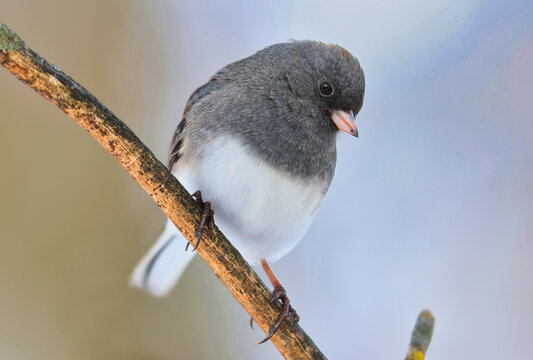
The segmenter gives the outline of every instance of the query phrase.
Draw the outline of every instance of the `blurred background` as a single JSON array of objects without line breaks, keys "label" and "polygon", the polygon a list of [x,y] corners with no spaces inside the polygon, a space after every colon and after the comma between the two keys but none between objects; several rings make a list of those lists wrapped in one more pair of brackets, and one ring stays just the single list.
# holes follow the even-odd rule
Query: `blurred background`
[{"label": "blurred background", "polygon": [[[262,4],[246,1],[205,2],[169,1],[1,1],[0,17],[38,52],[80,82],[130,126],[161,160],[165,160],[169,141],[189,94],[219,68],[273,43],[296,39],[313,39],[341,45],[357,56],[366,72],[366,101],[358,118],[360,139],[341,136],[336,177],[314,222],[301,244],[273,266],[301,317],[301,325],[330,359],[402,359],[418,312],[429,307],[438,319],[428,358],[434,360],[456,357],[477,359],[530,358],[533,329],[533,98],[533,3],[529,1],[273,1]],[[159,301],[126,286],[130,271],[162,229],[165,220],[158,208],[113,158],[71,119],[1,68],[0,79],[0,359],[280,359],[273,344],[255,345],[264,333],[248,328],[248,316],[200,259],[196,259],[170,297]]]}]

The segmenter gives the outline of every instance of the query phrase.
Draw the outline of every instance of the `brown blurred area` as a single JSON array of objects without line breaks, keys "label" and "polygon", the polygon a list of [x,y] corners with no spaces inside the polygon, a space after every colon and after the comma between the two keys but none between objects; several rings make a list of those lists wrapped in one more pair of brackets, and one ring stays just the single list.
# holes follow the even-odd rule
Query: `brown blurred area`
[{"label": "brown blurred area", "polygon": [[[127,287],[129,272],[163,227],[164,217],[154,203],[108,153],[71,119],[1,68],[0,73],[0,158],[3,166],[0,182],[0,359],[195,359],[234,358],[236,335],[228,325],[235,311],[243,313],[203,263],[196,261],[170,297],[159,301]],[[14,30],[35,50],[86,87],[135,131],[160,159],[165,159],[170,128],[175,126],[187,94],[169,94],[169,66],[162,37],[153,25],[157,18],[158,6],[133,6],[134,2],[93,1],[83,2],[53,0],[44,2],[31,1],[1,2],[0,7],[1,20]],[[141,10],[143,21],[136,21]]]}]

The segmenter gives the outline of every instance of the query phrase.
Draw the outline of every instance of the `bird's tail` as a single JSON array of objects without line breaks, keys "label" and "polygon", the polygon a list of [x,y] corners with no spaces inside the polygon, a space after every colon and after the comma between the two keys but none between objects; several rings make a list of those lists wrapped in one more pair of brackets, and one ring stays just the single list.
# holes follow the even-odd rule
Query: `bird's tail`
[{"label": "bird's tail", "polygon": [[186,243],[184,237],[169,219],[163,232],[148,252],[137,265],[131,275],[130,280],[130,286],[145,290],[154,296],[165,296],[177,282],[195,254],[194,252],[184,251]]}]

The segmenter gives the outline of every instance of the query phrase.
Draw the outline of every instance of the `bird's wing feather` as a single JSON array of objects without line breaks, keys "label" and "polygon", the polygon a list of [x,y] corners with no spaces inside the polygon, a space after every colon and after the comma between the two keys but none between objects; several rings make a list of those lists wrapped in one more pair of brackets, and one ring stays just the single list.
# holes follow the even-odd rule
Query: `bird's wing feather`
[{"label": "bird's wing feather", "polygon": [[189,98],[185,107],[182,118],[173,134],[170,145],[168,155],[167,166],[170,170],[174,166],[181,156],[181,148],[183,144],[183,129],[185,128],[188,114],[192,108],[211,92],[219,89],[229,82],[231,78],[231,74],[241,62],[247,59],[244,59],[230,64],[213,75],[208,82],[196,89]]}]

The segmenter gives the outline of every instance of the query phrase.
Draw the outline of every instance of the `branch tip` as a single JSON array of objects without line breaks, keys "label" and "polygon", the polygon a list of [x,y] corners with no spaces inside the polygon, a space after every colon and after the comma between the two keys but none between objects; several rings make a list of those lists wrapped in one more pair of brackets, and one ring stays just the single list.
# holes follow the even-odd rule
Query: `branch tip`
[{"label": "branch tip", "polygon": [[24,41],[13,31],[6,25],[0,21],[0,51],[4,52],[11,51],[16,51],[26,47]]},{"label": "branch tip", "polygon": [[408,352],[407,356],[404,360],[424,360],[426,352],[428,348],[432,338],[435,321],[435,318],[432,313],[428,310],[423,310],[419,315],[412,333]]}]

